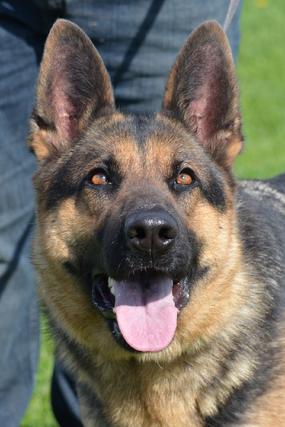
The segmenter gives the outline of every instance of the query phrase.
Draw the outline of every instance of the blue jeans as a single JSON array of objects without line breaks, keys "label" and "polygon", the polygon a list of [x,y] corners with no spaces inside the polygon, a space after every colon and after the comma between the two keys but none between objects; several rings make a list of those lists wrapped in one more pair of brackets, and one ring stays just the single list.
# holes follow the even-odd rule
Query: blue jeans
[{"label": "blue jeans", "polygon": [[[79,24],[89,35],[100,52],[109,71],[114,85],[117,104],[122,111],[151,112],[159,110],[167,75],[183,42],[194,27],[206,19],[216,19],[223,24],[229,0],[195,0],[95,0],[7,0],[0,3],[0,208],[0,393],[0,427],[15,427],[19,424],[31,395],[38,354],[39,339],[35,279],[30,260],[30,246],[34,217],[34,200],[31,179],[35,166],[35,160],[25,147],[28,119],[32,106],[37,72],[45,38],[52,23],[56,17],[65,17]],[[229,36],[233,50],[236,57],[239,41],[239,9],[230,27]]]}]

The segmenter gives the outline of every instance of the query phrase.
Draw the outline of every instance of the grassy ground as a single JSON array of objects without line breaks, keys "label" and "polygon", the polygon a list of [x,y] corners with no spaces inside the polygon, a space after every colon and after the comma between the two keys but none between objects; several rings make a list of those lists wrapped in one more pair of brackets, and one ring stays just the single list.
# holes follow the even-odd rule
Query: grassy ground
[{"label": "grassy ground", "polygon": [[26,414],[21,424],[21,427],[57,427],[58,425],[54,419],[51,409],[50,400],[50,382],[53,365],[53,343],[48,333],[45,321],[42,318],[41,325],[41,343],[40,360],[36,380],[36,384],[31,401]]},{"label": "grassy ground", "polygon": [[[242,35],[240,53],[238,64],[238,73],[240,81],[242,111],[244,119],[244,130],[246,141],[245,151],[237,161],[236,172],[239,177],[267,177],[285,171],[285,68],[284,51],[285,29],[284,21],[285,11],[285,0],[244,0],[241,30]],[[56,427],[57,425],[52,416],[49,401],[49,387],[52,368],[52,345],[46,334],[42,334],[41,354],[36,385],[32,400],[22,423],[20,427]]]},{"label": "grassy ground", "polygon": [[267,177],[285,171],[285,70],[284,51],[285,29],[284,23],[285,5],[284,0],[245,0],[242,18],[242,34],[240,54],[238,65],[238,73],[240,81],[242,111],[244,119],[244,131],[246,139],[246,145],[244,153],[238,160],[236,170],[239,177]]}]

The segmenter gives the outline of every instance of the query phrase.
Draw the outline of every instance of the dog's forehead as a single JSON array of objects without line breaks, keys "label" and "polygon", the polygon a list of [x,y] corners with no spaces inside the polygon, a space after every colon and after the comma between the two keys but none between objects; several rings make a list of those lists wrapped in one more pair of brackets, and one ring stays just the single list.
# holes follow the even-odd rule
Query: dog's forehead
[{"label": "dog's forehead", "polygon": [[116,114],[107,120],[96,122],[90,128],[81,145],[81,149],[86,151],[93,152],[95,157],[107,158],[112,157],[119,166],[121,170],[127,173],[130,169],[145,170],[151,166],[151,170],[159,169],[166,170],[172,167],[173,163],[188,160],[198,163],[204,156],[203,150],[190,134],[186,130],[181,124],[161,114],[156,114],[152,116],[125,116],[121,114]]}]

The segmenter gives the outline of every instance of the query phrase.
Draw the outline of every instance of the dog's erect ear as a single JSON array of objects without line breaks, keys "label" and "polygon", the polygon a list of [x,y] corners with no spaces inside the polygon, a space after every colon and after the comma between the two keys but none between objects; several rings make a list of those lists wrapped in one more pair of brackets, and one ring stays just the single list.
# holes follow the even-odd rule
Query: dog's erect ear
[{"label": "dog's erect ear", "polygon": [[229,167],[241,149],[242,145],[241,122],[239,108],[239,95],[232,56],[228,41],[222,29],[216,21],[208,21],[198,27],[190,36],[178,56],[169,76],[163,103],[163,111],[174,116],[184,124],[197,138],[211,154],[216,161],[224,166]]},{"label": "dog's erect ear", "polygon": [[53,25],[46,42],[39,75],[36,99],[36,103],[32,117],[29,145],[39,159],[42,160],[63,149],[76,141],[94,118],[114,112],[114,100],[112,88],[109,76],[101,58],[91,41],[78,26],[68,21],[60,19]]}]

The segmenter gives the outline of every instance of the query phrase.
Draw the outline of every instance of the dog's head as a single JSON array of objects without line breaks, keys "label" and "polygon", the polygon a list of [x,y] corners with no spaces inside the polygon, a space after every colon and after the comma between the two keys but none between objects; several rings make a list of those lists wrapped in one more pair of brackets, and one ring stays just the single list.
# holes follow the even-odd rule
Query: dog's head
[{"label": "dog's head", "polygon": [[238,261],[233,201],[234,185],[230,167],[241,148],[242,140],[237,87],[231,53],[225,34],[216,22],[203,23],[189,38],[179,54],[168,79],[161,112],[150,117],[124,115],[116,111],[110,80],[101,58],[89,39],[78,27],[67,21],[59,20],[52,29],[46,43],[38,84],[36,103],[31,123],[29,142],[39,161],[39,167],[34,179],[38,202],[37,225],[34,259],[41,278],[41,293],[51,316],[70,337],[85,346],[113,357],[165,357],[172,358],[204,339],[224,320],[228,305],[232,303],[230,285],[223,282],[222,275],[229,275]]}]

